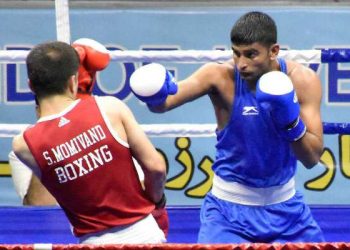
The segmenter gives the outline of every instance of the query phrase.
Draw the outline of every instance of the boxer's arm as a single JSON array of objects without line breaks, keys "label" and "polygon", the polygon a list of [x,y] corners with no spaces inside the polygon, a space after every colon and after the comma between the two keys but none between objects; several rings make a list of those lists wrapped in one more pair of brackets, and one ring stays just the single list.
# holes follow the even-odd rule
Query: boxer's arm
[{"label": "boxer's arm", "polygon": [[170,96],[167,99],[164,107],[165,111],[167,111],[189,102],[190,102],[215,91],[219,88],[217,85],[223,83],[223,78],[227,72],[227,68],[224,64],[212,63],[207,63],[202,66],[186,78],[178,82],[178,91],[176,95]]},{"label": "boxer's arm", "polygon": [[11,174],[15,189],[18,195],[20,196],[21,200],[23,200],[28,190],[28,189],[32,175],[32,171],[25,164],[20,161],[13,151],[11,151],[8,156],[9,160],[9,164],[11,169]]},{"label": "boxer's arm", "polygon": [[37,175],[40,179],[41,174],[40,170],[33,156],[30,151],[28,146],[25,141],[23,136],[23,132],[22,134],[17,135],[13,138],[12,145],[12,149],[14,153],[19,160],[33,171],[33,173]]},{"label": "boxer's arm", "polygon": [[305,136],[298,141],[291,144],[297,159],[301,161],[305,167],[310,168],[316,164],[317,164],[323,151],[323,128],[320,110],[322,91],[320,79],[315,72],[308,68],[302,66],[296,68],[290,75],[296,89],[300,105],[300,116],[306,126],[307,130]]},{"label": "boxer's arm", "polygon": [[128,142],[132,153],[135,158],[139,163],[144,173],[144,181],[145,191],[152,200],[153,202],[158,203],[161,199],[164,193],[164,190],[166,178],[166,167],[165,162],[161,155],[155,148],[147,137],[143,130],[136,121],[133,115],[129,109],[125,105],[122,114],[123,122],[124,124]]},{"label": "boxer's arm", "polygon": [[21,161],[18,158],[12,150],[9,155],[9,161],[12,173],[13,183],[14,181],[15,188],[22,200],[23,205],[34,206],[39,206],[56,205],[57,203],[54,197],[47,190],[36,176],[32,174],[32,170],[28,167]]},{"label": "boxer's arm", "polygon": [[[164,101],[155,105],[150,105],[149,108],[151,111],[159,113],[165,112],[177,107],[186,103],[194,100],[209,93],[215,89],[217,84],[222,82],[221,76],[224,75],[227,70],[225,66],[221,64],[215,63],[207,63],[202,66],[187,78],[178,82],[177,83],[177,93],[168,95]],[[222,75],[222,71],[225,71]]]},{"label": "boxer's arm", "polygon": [[51,194],[43,185],[39,179],[34,175],[32,175],[29,186],[28,190],[23,200],[23,205],[32,206],[48,206],[57,205],[57,201],[56,200]]},{"label": "boxer's arm", "polygon": [[132,155],[142,168],[144,175],[144,185],[145,191],[149,198],[155,203],[161,200],[163,195],[166,178],[166,167],[165,162],[162,156],[155,148],[150,141],[141,127],[137,122],[129,108],[121,101],[116,98],[109,96],[99,97],[99,101],[105,110],[109,119],[113,127],[121,138],[126,141],[129,145]]},{"label": "boxer's arm", "polygon": [[[164,194],[164,199],[159,202],[162,203],[160,207],[157,206],[157,203],[155,208],[152,212],[152,214],[158,225],[160,229],[164,232],[166,238],[168,236],[169,226],[169,219],[167,211],[165,205],[166,207],[166,199]],[[133,160],[140,180],[143,190],[144,188],[144,174],[142,169],[138,162],[137,162],[134,157]]]}]

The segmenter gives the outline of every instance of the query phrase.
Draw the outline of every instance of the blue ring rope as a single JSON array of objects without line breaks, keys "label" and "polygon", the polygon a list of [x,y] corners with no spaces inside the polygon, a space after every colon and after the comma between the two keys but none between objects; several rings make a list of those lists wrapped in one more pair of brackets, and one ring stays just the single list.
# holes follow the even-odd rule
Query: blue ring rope
[{"label": "blue ring rope", "polygon": [[323,133],[326,134],[345,134],[350,135],[350,123],[337,123],[323,122]]},{"label": "blue ring rope", "polygon": [[343,62],[350,62],[350,49],[322,49],[321,52],[321,62],[324,63],[328,63],[332,62],[336,63]]}]

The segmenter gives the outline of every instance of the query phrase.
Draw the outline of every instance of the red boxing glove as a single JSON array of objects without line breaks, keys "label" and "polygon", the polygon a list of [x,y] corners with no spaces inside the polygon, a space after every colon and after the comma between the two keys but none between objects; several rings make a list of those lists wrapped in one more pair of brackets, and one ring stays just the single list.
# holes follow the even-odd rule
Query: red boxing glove
[{"label": "red boxing glove", "polygon": [[91,95],[92,90],[95,83],[96,72],[105,69],[108,65],[110,61],[110,56],[108,50],[103,45],[96,41],[88,38],[82,38],[73,42],[72,47],[74,47],[79,55],[80,63],[78,74],[78,92],[77,97],[82,98]]},{"label": "red boxing glove", "polygon": [[152,212],[152,214],[156,221],[159,227],[164,233],[165,237],[169,236],[168,235],[169,227],[169,220],[167,211],[164,206],[163,208],[155,208]]}]

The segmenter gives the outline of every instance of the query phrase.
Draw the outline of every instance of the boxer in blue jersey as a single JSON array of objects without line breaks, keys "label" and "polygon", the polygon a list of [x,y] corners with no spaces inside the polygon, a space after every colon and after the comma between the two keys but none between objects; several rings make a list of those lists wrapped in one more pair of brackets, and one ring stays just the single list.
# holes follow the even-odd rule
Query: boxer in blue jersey
[{"label": "boxer in blue jersey", "polygon": [[277,42],[277,29],[274,20],[265,13],[254,11],[241,16],[231,29],[231,41],[233,53],[233,60],[223,63],[207,63],[187,78],[176,83],[162,65],[153,63],[143,66],[135,71],[130,80],[132,90],[139,99],[147,103],[150,110],[154,112],[164,112],[205,95],[209,95],[215,111],[217,122],[217,134],[216,157],[212,167],[214,174],[212,190],[207,194],[202,205],[200,218],[201,222],[198,238],[198,243],[229,243],[258,242],[266,243],[279,242],[319,242],[324,241],[322,232],[303,199],[303,195],[295,189],[294,178],[298,159],[305,167],[310,168],[317,164],[323,151],[323,130],[320,109],[322,92],[320,79],[314,71],[296,62],[278,58],[280,47]]}]

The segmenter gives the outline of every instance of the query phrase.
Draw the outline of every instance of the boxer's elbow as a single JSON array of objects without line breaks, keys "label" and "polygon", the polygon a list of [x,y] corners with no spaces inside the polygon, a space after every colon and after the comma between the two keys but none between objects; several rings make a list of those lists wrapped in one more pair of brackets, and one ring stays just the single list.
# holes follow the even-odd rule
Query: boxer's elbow
[{"label": "boxer's elbow", "polygon": [[318,149],[316,150],[308,155],[309,156],[302,160],[301,161],[306,168],[310,169],[317,165],[320,161],[323,150],[324,149]]},{"label": "boxer's elbow", "polygon": [[48,194],[46,195],[34,195],[28,194],[24,197],[23,201],[23,205],[26,206],[52,206],[57,205],[57,202],[54,197]]},{"label": "boxer's elbow", "polygon": [[148,109],[152,112],[157,113],[164,113],[172,110],[186,103],[186,101],[176,99],[175,96],[169,96],[166,100],[166,101],[161,104],[155,105],[148,105]]},{"label": "boxer's elbow", "polygon": [[167,110],[164,105],[152,106],[148,105],[149,110],[154,113],[163,113],[167,111]]},{"label": "boxer's elbow", "polygon": [[161,183],[162,185],[165,183],[166,175],[166,162],[162,155],[161,154],[157,152],[153,157],[152,160],[147,163],[147,165],[150,167],[144,168],[143,172],[144,170],[145,177],[147,177],[153,180],[154,181]]},{"label": "boxer's elbow", "polygon": [[152,164],[152,168],[150,169],[144,169],[145,178],[144,183],[145,187],[145,191],[150,200],[154,202],[154,203],[158,202],[161,198],[163,194],[165,186],[166,178],[166,166],[164,161],[154,161]]},{"label": "boxer's elbow", "polygon": [[147,105],[149,110],[154,113],[164,113],[172,109],[173,108],[175,108],[166,100],[164,103],[156,105]]},{"label": "boxer's elbow", "polygon": [[314,134],[310,133],[306,133],[305,136],[298,141],[294,143],[292,143],[292,147],[296,157],[304,166],[305,167],[309,169],[315,166],[319,163],[324,150],[323,140],[322,136],[317,136]]},{"label": "boxer's elbow", "polygon": [[166,162],[163,157],[159,152],[158,154],[158,159],[154,161],[153,170],[154,168],[154,174],[155,178],[159,180],[165,184],[167,171],[166,164]]},{"label": "boxer's elbow", "polygon": [[313,160],[310,160],[306,161],[302,161],[303,165],[308,169],[310,169],[314,167],[319,161]]}]

